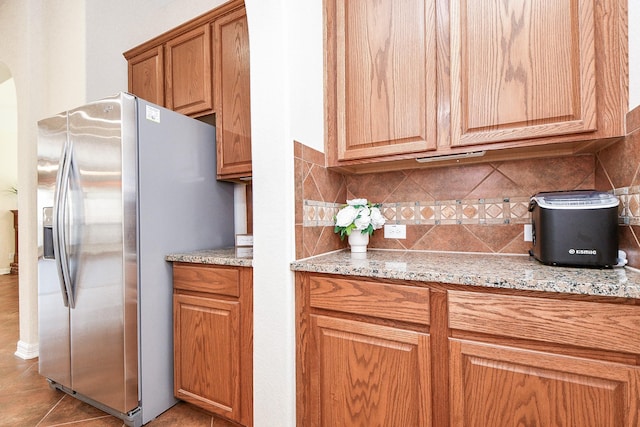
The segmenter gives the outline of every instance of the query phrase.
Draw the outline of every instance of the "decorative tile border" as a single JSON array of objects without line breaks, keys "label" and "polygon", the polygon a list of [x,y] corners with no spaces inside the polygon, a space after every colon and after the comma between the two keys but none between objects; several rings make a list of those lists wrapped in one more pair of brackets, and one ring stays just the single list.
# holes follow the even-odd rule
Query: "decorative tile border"
[{"label": "decorative tile border", "polygon": [[[523,224],[530,223],[531,219],[528,211],[529,197],[506,197],[498,199],[475,199],[382,203],[381,210],[389,224],[439,225],[482,224],[490,225],[511,224]],[[343,204],[309,200],[304,200],[303,213],[303,227],[326,226],[334,226],[333,219]],[[640,186],[616,188],[613,193],[620,199],[619,212],[619,225],[640,225]]]},{"label": "decorative tile border", "polygon": [[342,204],[319,201],[304,200],[303,205],[303,227],[326,226],[334,226],[334,221],[333,219],[342,206]]},{"label": "decorative tile border", "polygon": [[640,225],[640,186],[633,186],[629,187],[616,188],[613,193],[619,198],[620,202],[618,210],[619,220],[619,224],[630,225]]},{"label": "decorative tile border", "polygon": [[[522,224],[530,222],[530,216],[528,211],[529,197],[507,197],[496,199],[480,199],[425,201],[388,203],[382,204],[381,211],[389,224],[456,225],[463,224]],[[320,226],[334,226],[333,219],[343,204],[309,200],[303,200],[303,226],[307,227]]]}]

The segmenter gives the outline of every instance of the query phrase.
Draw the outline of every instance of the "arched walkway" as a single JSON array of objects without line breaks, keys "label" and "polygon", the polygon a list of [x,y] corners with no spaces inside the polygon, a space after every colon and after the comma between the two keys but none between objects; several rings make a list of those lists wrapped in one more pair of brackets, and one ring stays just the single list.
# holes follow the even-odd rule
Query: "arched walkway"
[{"label": "arched walkway", "polygon": [[17,105],[15,84],[8,66],[0,62],[0,274],[10,274],[10,263],[15,252],[14,229],[13,215],[11,211],[17,209]]},{"label": "arched walkway", "polygon": [[[14,216],[12,210],[18,210],[17,194],[18,182],[17,168],[18,170],[17,148],[18,144],[17,99],[15,83],[11,71],[7,65],[0,61],[0,274],[12,274],[11,264],[17,251],[17,243],[15,239]],[[16,305],[15,310],[18,312],[17,301],[13,301]]]}]

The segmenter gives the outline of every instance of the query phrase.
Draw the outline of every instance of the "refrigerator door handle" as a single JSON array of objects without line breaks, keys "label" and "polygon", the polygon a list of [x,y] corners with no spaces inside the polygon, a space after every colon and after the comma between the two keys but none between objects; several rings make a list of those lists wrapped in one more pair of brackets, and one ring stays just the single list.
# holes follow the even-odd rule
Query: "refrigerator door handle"
[{"label": "refrigerator door handle", "polygon": [[71,150],[67,143],[63,148],[58,175],[56,181],[56,189],[54,197],[53,230],[54,249],[56,265],[60,282],[64,305],[72,308],[76,307],[71,287],[68,255],[66,250],[67,246],[66,225],[69,179],[71,168]]}]

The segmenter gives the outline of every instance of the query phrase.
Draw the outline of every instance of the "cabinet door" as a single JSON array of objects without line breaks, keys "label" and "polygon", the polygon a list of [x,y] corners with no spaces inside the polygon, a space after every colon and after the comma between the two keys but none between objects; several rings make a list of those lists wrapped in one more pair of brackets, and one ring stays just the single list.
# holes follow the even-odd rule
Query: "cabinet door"
[{"label": "cabinet door", "polygon": [[166,52],[166,104],[168,108],[186,115],[200,115],[212,113],[211,43],[210,25],[206,24],[185,33],[166,42],[165,46]]},{"label": "cabinet door", "polygon": [[640,381],[640,368],[615,363],[572,357],[453,339],[450,343],[450,373],[451,427],[486,427],[523,425],[532,426],[598,427],[630,427],[639,425],[638,388]]},{"label": "cabinet door", "polygon": [[128,88],[129,92],[141,98],[158,105],[164,106],[164,59],[162,46],[157,46],[128,60]]},{"label": "cabinet door", "polygon": [[541,0],[487,1],[455,0],[450,2],[451,30],[450,38],[451,66],[451,145],[456,146],[526,139],[596,131],[596,59],[594,45],[594,0]]},{"label": "cabinet door", "polygon": [[310,373],[310,398],[307,402],[311,416],[311,426],[333,427],[338,426],[431,426],[430,348],[428,335],[410,331],[324,316],[311,315],[311,338],[309,355]]},{"label": "cabinet door", "polygon": [[244,7],[215,20],[213,24],[214,40],[214,91],[216,119],[217,163],[218,177],[234,178],[251,176],[252,167],[251,146],[250,77],[249,52],[249,41],[246,12]]},{"label": "cabinet door", "polygon": [[327,56],[325,62],[325,99],[327,147],[330,162],[418,152],[434,149],[436,144],[435,0],[381,0],[377,1],[353,0],[326,0],[325,5],[325,48]]},{"label": "cabinet door", "polygon": [[175,294],[174,299],[174,390],[176,397],[233,420],[240,422],[240,357],[241,353],[240,314],[240,305],[238,301],[221,300],[187,295]]}]

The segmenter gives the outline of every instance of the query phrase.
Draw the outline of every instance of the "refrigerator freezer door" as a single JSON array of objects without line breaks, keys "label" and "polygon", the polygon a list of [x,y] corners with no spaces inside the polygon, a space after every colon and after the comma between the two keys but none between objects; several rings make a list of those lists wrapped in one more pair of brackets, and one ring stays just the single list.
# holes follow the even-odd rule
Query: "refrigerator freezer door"
[{"label": "refrigerator freezer door", "polygon": [[[69,143],[71,147],[71,169],[67,202],[66,228],[69,232],[67,250],[72,280],[71,286],[76,306],[70,310],[72,390],[125,414],[138,406],[137,374],[137,291],[135,244],[135,170],[135,115],[127,111],[135,105],[123,105],[122,97],[113,97],[69,111]],[[129,171],[125,175],[134,177],[133,183],[123,181],[123,170]],[[124,147],[134,146],[132,157]],[[133,233],[126,232],[132,223]],[[131,123],[126,123],[128,113]]]},{"label": "refrigerator freezer door", "polygon": [[39,251],[38,270],[39,340],[39,370],[40,374],[66,387],[71,386],[70,357],[69,310],[67,306],[68,299],[56,265],[57,259],[44,259],[42,252],[45,208],[50,213],[54,205],[58,173],[62,164],[62,155],[64,151],[67,139],[67,114],[62,114],[38,122],[38,145],[37,149],[38,159],[37,169],[38,173],[37,203],[38,209],[38,239]]}]

